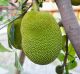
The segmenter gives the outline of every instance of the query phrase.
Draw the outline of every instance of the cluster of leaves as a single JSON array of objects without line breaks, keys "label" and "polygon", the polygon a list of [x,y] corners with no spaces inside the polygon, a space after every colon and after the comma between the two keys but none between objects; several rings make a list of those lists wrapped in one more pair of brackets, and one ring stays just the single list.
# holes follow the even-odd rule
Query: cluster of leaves
[{"label": "cluster of leaves", "polygon": [[[67,39],[66,39],[66,34],[62,36],[62,38],[63,40],[62,40],[62,45],[63,47],[62,47],[61,53],[59,55],[58,58],[60,62],[61,62],[63,67],[65,67],[65,69],[64,69],[64,74],[69,74],[69,70],[71,70],[74,69],[77,66],[76,58],[78,58],[76,57],[76,53],[70,41],[69,41],[69,39],[68,39],[68,43],[67,43],[68,48],[66,48],[66,41]],[[63,62],[65,61],[65,56],[67,56],[67,58],[66,58],[66,63]],[[68,54],[66,54],[66,50],[67,50]],[[64,33],[64,30],[63,30],[63,33]],[[68,49],[68,50],[67,49]]]}]

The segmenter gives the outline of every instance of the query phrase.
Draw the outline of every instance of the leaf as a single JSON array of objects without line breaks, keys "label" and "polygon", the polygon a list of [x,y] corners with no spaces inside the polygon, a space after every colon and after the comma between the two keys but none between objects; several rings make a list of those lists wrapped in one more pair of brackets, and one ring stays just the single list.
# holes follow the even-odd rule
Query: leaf
[{"label": "leaf", "polygon": [[73,55],[74,57],[75,53],[75,50],[72,45],[71,42],[68,47],[69,54]]},{"label": "leaf", "polygon": [[68,68],[68,69],[72,69],[76,67],[77,66],[77,62],[74,60],[72,61],[67,64]]},{"label": "leaf", "polygon": [[62,61],[64,60],[64,56],[66,56],[62,53],[60,53],[58,57],[59,60]]},{"label": "leaf", "polygon": [[10,50],[6,49],[0,42],[0,52],[10,52]]},{"label": "leaf", "polygon": [[76,54],[74,49],[71,43],[70,43],[68,47],[68,52],[69,50],[68,54],[69,52],[68,59],[68,60],[72,61],[74,59],[75,55]]},{"label": "leaf", "polygon": [[19,61],[19,59],[16,52],[15,53],[15,66],[17,69],[17,70],[21,71],[22,69],[22,67]]},{"label": "leaf", "polygon": [[71,61],[75,59],[75,56],[69,55],[68,56],[68,60]]}]

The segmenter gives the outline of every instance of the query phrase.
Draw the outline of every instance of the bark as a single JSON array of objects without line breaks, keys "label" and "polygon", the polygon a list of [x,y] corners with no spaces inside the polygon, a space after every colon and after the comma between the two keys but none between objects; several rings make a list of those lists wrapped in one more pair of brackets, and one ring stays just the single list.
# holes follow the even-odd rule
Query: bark
[{"label": "bark", "polygon": [[63,25],[67,35],[68,35],[68,37],[70,40],[80,60],[80,27],[77,20],[75,15],[70,1],[72,0],[56,0],[56,3],[60,12],[62,20]]}]

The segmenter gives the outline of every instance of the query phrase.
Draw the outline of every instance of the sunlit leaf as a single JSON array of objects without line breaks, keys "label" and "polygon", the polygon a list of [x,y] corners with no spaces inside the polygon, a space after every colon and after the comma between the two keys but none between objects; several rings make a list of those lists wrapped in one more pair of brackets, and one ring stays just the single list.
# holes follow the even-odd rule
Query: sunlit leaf
[{"label": "sunlit leaf", "polygon": [[67,64],[68,68],[68,69],[72,69],[76,67],[77,66],[77,62],[74,60],[72,61]]},{"label": "sunlit leaf", "polygon": [[68,61],[76,60],[75,59],[75,54],[74,56],[69,54],[68,57]]},{"label": "sunlit leaf", "polygon": [[58,57],[59,60],[62,61],[64,60],[64,56],[66,56],[62,53],[60,53]]},{"label": "sunlit leaf", "polygon": [[72,45],[71,42],[68,47],[69,53],[70,54],[74,56],[75,54],[75,50]]}]

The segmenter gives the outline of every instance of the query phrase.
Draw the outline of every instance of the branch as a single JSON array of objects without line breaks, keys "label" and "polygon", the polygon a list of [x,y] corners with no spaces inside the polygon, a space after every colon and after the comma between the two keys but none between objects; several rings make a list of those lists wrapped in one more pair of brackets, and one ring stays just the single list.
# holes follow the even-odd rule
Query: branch
[{"label": "branch", "polygon": [[56,0],[56,3],[60,12],[62,20],[63,25],[66,33],[74,48],[80,60],[80,27],[77,20],[73,10],[72,7],[71,2],[70,1],[72,0]]},{"label": "branch", "polygon": [[66,35],[66,51],[64,59],[64,61],[63,65],[66,66],[67,62],[68,54],[68,37]]},{"label": "branch", "polygon": [[65,54],[63,66],[65,66],[66,74],[69,74],[67,63],[68,55],[68,37],[66,35],[66,53]]},{"label": "branch", "polygon": [[10,4],[17,9],[19,8],[14,4],[15,3],[10,2],[8,3]]}]

